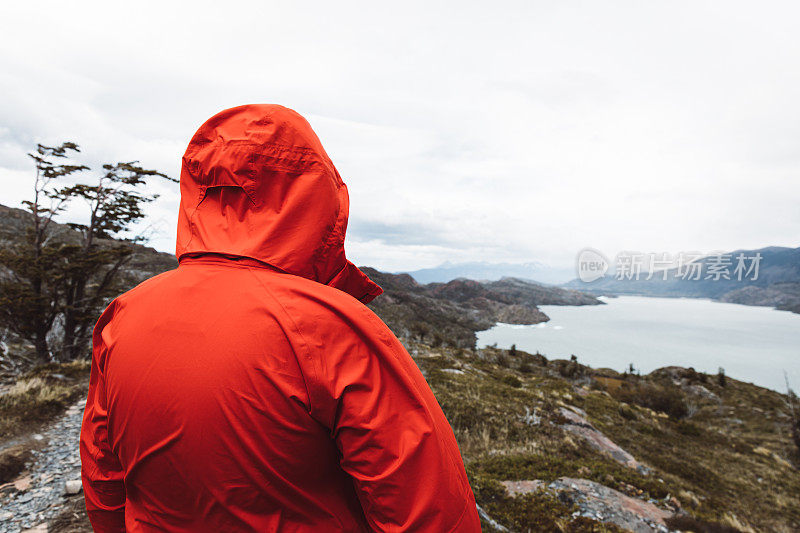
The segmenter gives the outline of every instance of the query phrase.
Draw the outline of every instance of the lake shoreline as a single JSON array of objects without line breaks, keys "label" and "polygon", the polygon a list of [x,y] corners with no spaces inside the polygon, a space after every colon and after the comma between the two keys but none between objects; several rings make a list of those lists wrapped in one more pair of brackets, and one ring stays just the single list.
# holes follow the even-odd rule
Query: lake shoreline
[{"label": "lake shoreline", "polygon": [[540,306],[551,321],[529,326],[499,323],[487,330],[477,332],[478,348],[495,344],[506,349],[513,345],[522,350],[541,353],[549,358],[568,359],[574,355],[587,366],[613,368],[621,371],[631,364],[643,373],[670,366],[694,369],[715,375],[720,367],[731,377],[779,392],[786,392],[783,370],[788,373],[791,384],[798,388],[800,381],[800,317],[792,312],[703,298],[671,297],[619,296],[606,300],[607,305],[587,307],[569,306]]}]

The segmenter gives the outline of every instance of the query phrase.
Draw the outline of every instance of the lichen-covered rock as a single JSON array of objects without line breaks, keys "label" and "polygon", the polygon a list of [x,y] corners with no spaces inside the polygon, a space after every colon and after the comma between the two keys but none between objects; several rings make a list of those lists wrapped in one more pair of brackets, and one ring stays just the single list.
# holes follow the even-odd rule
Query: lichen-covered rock
[{"label": "lichen-covered rock", "polygon": [[665,519],[673,515],[672,513],[660,508],[651,502],[632,497],[593,481],[582,479],[563,477],[549,484],[539,480],[509,481],[502,482],[508,492],[514,497],[541,490],[551,492],[560,500],[576,505],[578,509],[577,514],[595,520],[611,523],[635,533],[669,532]]},{"label": "lichen-covered rock", "polygon": [[561,426],[563,429],[583,440],[593,448],[610,457],[621,464],[638,471],[644,474],[649,473],[649,469],[638,461],[628,452],[623,449],[590,424],[586,417],[586,413],[576,407],[568,408],[561,407],[559,412],[567,422]]}]

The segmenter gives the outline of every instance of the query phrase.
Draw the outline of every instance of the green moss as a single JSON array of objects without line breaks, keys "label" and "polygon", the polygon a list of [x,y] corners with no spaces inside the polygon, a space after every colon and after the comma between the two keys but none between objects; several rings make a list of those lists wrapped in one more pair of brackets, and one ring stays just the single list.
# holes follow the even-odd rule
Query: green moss
[{"label": "green moss", "polygon": [[688,421],[680,420],[675,426],[676,431],[683,435],[695,437],[699,437],[703,435],[702,429],[697,425]]}]

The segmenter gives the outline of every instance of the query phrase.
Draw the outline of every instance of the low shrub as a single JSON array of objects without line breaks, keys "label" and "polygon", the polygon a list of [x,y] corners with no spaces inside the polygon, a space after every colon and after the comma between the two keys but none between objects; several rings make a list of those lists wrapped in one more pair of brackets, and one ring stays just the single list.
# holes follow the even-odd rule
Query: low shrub
[{"label": "low shrub", "polygon": [[624,418],[630,420],[636,420],[638,417],[635,411],[628,405],[624,403],[620,403],[618,410],[619,414]]},{"label": "low shrub", "polygon": [[554,362],[557,366],[558,373],[563,377],[569,379],[576,379],[584,375],[584,368],[577,361],[573,360],[568,361],[564,360],[558,360]]},{"label": "low shrub", "polygon": [[505,375],[502,380],[505,384],[510,386],[514,388],[521,388],[523,384],[521,380],[516,377],[512,375]]},{"label": "low shrub", "polygon": [[511,365],[509,358],[504,352],[500,352],[496,355],[495,362],[498,366],[505,368],[509,368]]},{"label": "low shrub", "polygon": [[651,383],[644,381],[625,381],[621,386],[607,391],[616,399],[621,402],[637,405],[667,414],[671,417],[678,419],[686,417],[689,412],[689,407],[682,392],[676,387]]}]

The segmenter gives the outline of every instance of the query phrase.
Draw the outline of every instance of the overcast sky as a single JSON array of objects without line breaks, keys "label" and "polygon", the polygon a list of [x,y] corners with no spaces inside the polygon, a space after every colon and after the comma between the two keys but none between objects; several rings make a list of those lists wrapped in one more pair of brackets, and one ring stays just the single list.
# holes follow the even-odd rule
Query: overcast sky
[{"label": "overcast sky", "polygon": [[[541,261],[556,266],[570,266],[581,247],[592,246],[612,256],[621,249],[649,252],[709,251],[800,244],[800,5],[796,2],[640,2],[393,2],[386,8],[376,2],[215,2],[3,2],[0,14],[0,203],[15,206],[30,194],[33,172],[27,153],[38,143],[79,142],[86,163],[136,159],[178,177],[180,160],[189,138],[204,120],[224,108],[247,103],[281,103],[307,116],[349,187],[352,217],[346,246],[352,261],[388,270],[415,269],[448,261]],[[155,248],[173,252],[178,198],[177,184],[154,185],[163,196],[149,208]]]}]

